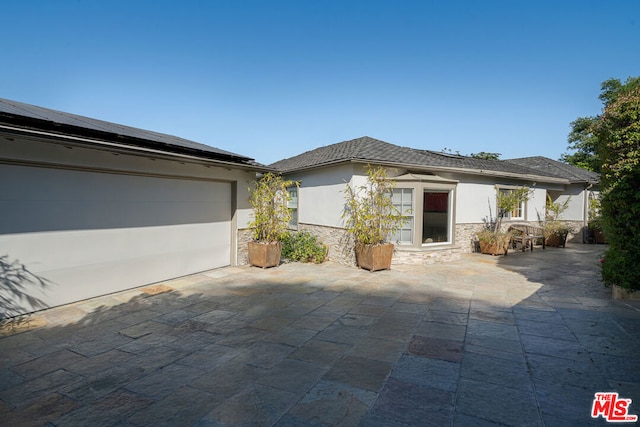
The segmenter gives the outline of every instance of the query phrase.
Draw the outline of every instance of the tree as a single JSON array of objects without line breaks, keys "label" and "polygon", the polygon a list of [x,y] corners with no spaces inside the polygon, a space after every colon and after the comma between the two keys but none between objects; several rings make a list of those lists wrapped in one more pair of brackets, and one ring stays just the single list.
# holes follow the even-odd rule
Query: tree
[{"label": "tree", "polygon": [[488,152],[480,151],[482,152],[468,154],[470,157],[482,159],[493,160],[499,160],[501,153]]},{"label": "tree", "polygon": [[606,254],[602,269],[603,279],[607,285],[615,284],[628,289],[640,289],[640,203],[640,78],[629,78],[624,84],[618,80],[609,80],[603,83],[600,99],[605,103],[603,113],[595,119],[589,129],[594,141],[594,151],[600,164],[602,197],[601,206],[603,231],[610,244]]},{"label": "tree", "polygon": [[[575,151],[574,153],[566,153],[562,154],[559,160],[563,162],[589,170],[597,172],[601,172],[601,160],[598,152],[599,136],[595,129],[602,116],[590,116],[588,117],[579,117],[571,123],[571,131],[568,136],[569,149]],[[620,95],[633,88],[640,86],[640,77],[633,78],[629,77],[623,84],[619,79],[611,79],[604,81],[601,85],[601,93],[598,97],[603,103],[605,109],[616,101]]]}]

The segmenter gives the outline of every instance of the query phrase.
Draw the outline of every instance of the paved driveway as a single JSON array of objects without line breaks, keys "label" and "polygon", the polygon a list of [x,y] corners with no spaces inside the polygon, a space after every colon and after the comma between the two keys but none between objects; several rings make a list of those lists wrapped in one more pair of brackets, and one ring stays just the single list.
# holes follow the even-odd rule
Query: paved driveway
[{"label": "paved driveway", "polygon": [[38,316],[47,326],[0,339],[0,425],[88,426],[93,425],[169,426],[268,425],[284,426],[349,425],[382,426],[605,425],[604,419],[591,420],[590,413],[595,391],[614,391],[633,401],[629,414],[640,414],[640,305],[612,300],[597,278],[602,246],[574,245],[567,248],[512,254],[504,258],[470,254],[458,262],[417,267],[397,266],[393,270],[373,273],[330,263],[321,265],[289,264],[267,270],[246,267],[226,268],[42,312]]}]

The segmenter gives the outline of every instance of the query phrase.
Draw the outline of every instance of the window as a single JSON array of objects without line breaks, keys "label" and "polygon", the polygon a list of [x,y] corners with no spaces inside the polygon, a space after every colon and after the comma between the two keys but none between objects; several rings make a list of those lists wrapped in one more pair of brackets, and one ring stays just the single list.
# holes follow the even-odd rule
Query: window
[{"label": "window", "polygon": [[422,244],[442,243],[446,243],[450,241],[449,225],[450,221],[450,195],[449,191],[436,191],[425,189],[423,192],[423,216],[422,239]]},{"label": "window", "polygon": [[291,212],[291,219],[288,226],[292,229],[298,229],[298,187],[288,188],[288,193],[289,197],[288,206]]},{"label": "window", "polygon": [[391,237],[391,241],[400,243],[401,244],[413,244],[414,225],[413,204],[413,189],[409,188],[395,188],[393,191],[392,198],[393,204],[406,219],[399,230]]},{"label": "window", "polygon": [[[503,217],[507,219],[514,220],[525,220],[525,201],[521,201],[512,211],[503,213]],[[499,191],[505,195],[516,192],[518,190],[510,189],[502,189]],[[500,212],[497,213],[500,214]]]}]

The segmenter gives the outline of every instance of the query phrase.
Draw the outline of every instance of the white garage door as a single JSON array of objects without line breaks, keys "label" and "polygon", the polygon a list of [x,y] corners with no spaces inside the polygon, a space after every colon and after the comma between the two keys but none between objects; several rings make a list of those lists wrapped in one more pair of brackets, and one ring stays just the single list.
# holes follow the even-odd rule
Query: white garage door
[{"label": "white garage door", "polygon": [[47,289],[40,293],[33,289],[33,294],[53,306],[160,281],[230,264],[232,199],[230,183],[32,167],[0,165],[3,190],[0,194],[0,255],[6,255],[8,260],[17,260],[38,276],[48,280]]}]

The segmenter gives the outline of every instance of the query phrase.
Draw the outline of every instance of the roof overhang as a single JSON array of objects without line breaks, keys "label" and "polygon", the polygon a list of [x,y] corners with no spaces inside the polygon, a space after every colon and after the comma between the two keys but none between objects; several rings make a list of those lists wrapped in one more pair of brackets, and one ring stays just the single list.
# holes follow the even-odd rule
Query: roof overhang
[{"label": "roof overhang", "polygon": [[229,168],[259,172],[275,172],[275,169],[266,166],[243,163],[231,160],[213,158],[191,154],[164,150],[157,148],[144,147],[98,139],[89,138],[72,135],[67,135],[32,129],[21,128],[3,124],[0,124],[0,132],[10,135],[67,146],[74,147],[93,148],[121,154],[125,154],[177,161],[201,164],[210,166],[214,165]]}]

